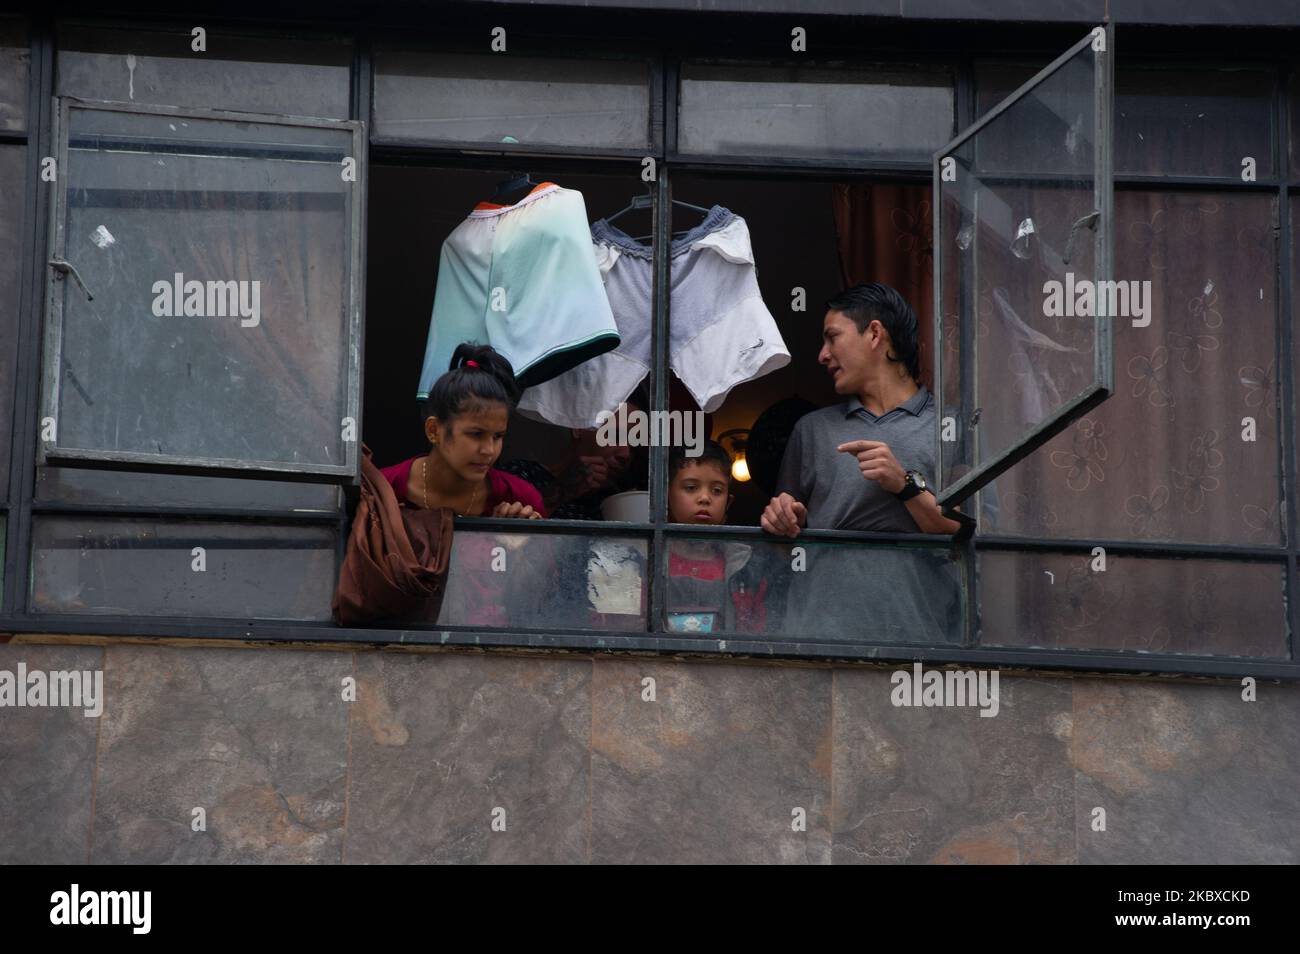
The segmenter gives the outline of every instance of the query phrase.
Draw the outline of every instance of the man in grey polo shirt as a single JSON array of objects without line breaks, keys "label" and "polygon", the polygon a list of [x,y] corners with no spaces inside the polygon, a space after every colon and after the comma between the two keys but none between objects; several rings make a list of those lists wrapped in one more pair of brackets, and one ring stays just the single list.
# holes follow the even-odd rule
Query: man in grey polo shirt
[{"label": "man in grey polo shirt", "polygon": [[[927,485],[934,473],[935,409],[933,396],[919,383],[918,328],[916,316],[898,291],[877,282],[848,288],[827,303],[819,362],[825,366],[844,402],[806,415],[797,423],[786,449],[773,498],[762,515],[761,525],[771,533],[795,539],[803,528],[953,534],[961,525],[943,516]],[[807,546],[807,569],[794,580],[785,629],[820,630],[818,635],[849,640],[924,642],[959,638],[959,575],[945,553],[920,549],[875,549],[824,544]]]}]

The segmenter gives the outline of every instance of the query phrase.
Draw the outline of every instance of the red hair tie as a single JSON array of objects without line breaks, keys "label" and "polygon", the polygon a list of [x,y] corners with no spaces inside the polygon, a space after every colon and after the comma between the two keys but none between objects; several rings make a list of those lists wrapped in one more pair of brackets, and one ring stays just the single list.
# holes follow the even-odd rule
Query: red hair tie
[{"label": "red hair tie", "polygon": [[477,362],[473,360],[468,360],[465,362],[466,366],[473,367],[477,368],[478,366]]}]

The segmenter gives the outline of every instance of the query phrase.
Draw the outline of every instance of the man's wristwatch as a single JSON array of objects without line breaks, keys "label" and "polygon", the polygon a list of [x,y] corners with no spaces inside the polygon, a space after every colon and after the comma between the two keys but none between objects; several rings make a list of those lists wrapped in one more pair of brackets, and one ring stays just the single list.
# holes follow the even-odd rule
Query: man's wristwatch
[{"label": "man's wristwatch", "polygon": [[905,482],[903,488],[895,494],[896,498],[904,502],[924,491],[929,490],[923,475],[916,471],[910,470],[905,473]]}]

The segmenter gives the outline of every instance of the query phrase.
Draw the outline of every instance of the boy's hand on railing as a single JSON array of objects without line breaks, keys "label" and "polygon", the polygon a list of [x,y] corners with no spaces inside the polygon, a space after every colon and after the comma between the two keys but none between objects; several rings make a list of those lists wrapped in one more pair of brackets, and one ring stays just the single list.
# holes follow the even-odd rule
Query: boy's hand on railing
[{"label": "boy's hand on railing", "polygon": [[782,536],[797,537],[802,527],[806,526],[807,512],[804,504],[796,500],[787,492],[772,498],[764,511],[761,520],[761,527],[768,532]]}]

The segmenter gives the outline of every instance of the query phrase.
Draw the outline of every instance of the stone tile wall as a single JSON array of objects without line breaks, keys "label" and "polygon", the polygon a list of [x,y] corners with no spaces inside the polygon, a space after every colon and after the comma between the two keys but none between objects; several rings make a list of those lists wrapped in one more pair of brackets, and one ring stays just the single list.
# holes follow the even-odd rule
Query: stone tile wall
[{"label": "stone tile wall", "polygon": [[[503,862],[1066,863],[1300,862],[1300,687],[1262,683],[1255,703],[1243,702],[1237,684],[1002,674],[998,716],[981,719],[978,708],[908,708],[891,705],[891,669],[580,656],[185,648],[123,644],[110,646],[0,645],[0,670],[103,669],[106,701],[101,718],[86,718],[79,709],[0,708],[0,862],[306,862]],[[1105,809],[1106,831],[1093,831],[1095,808]],[[356,679],[356,702],[342,699],[347,678]],[[204,809],[206,830],[194,831],[195,808]]]}]

